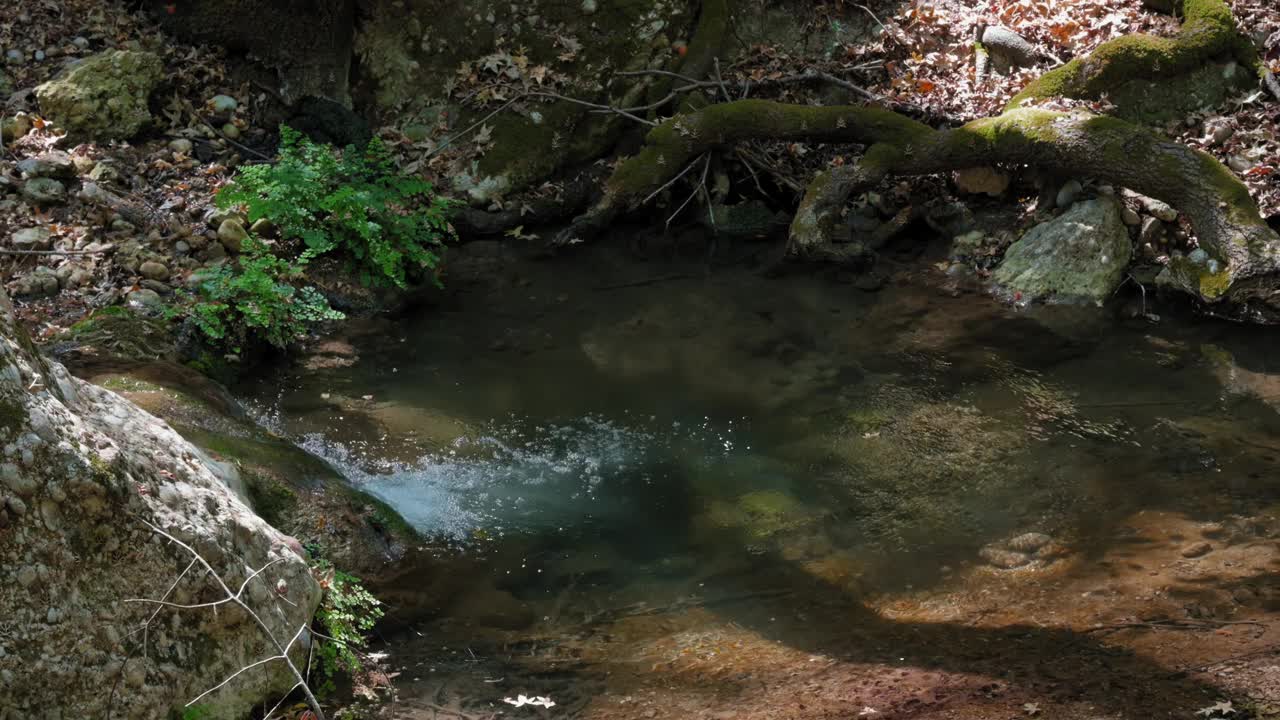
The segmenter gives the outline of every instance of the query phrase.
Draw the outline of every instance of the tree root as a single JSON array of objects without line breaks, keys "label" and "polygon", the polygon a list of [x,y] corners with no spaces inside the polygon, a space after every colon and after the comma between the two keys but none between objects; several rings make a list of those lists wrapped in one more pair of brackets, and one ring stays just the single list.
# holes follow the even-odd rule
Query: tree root
[{"label": "tree root", "polygon": [[[1214,56],[1236,53],[1240,41],[1231,9],[1224,0],[1181,0],[1177,3],[1184,11],[1184,22],[1178,35],[1171,39],[1141,34],[1124,36],[1104,43],[1087,56],[1076,58],[1064,65],[1046,73],[1031,83],[1010,101],[1007,108],[1016,108],[1030,101],[1058,97],[1097,99],[1107,92],[1133,79],[1156,80],[1193,70]],[[1249,63],[1255,70],[1257,63]]]},{"label": "tree root", "polygon": [[[1136,124],[1079,110],[1067,113],[1018,106],[1029,100],[1057,96],[1089,98],[1136,78],[1156,79],[1193,69],[1215,55],[1232,53],[1240,57],[1254,48],[1237,35],[1231,10],[1223,0],[1170,0],[1186,14],[1181,31],[1174,39],[1132,35],[1105,43],[1094,52],[1047,73],[1017,96],[1002,115],[939,131],[902,114],[881,108],[848,106],[810,107],[759,100],[738,100],[683,113],[651,129],[640,152],[619,164],[605,184],[603,197],[553,239],[553,247],[585,242],[601,232],[621,213],[641,205],[695,159],[713,149],[749,140],[858,143],[870,146],[859,163],[820,172],[807,189],[791,228],[785,258],[847,263],[865,261],[868,252],[862,243],[843,243],[841,213],[851,193],[871,188],[886,177],[924,175],[995,164],[1029,166],[1053,176],[1089,177],[1163,200],[1185,214],[1210,260],[1201,264],[1177,257],[1160,276],[1159,282],[1210,303],[1225,301],[1241,307],[1255,319],[1280,319],[1280,237],[1265,223],[1243,183],[1213,157],[1161,137]],[[910,212],[891,223],[898,231],[913,219]]]},{"label": "tree root", "polygon": [[834,243],[835,218],[851,191],[884,177],[924,175],[997,163],[1032,166],[1052,172],[1097,179],[1165,201],[1185,214],[1213,263],[1199,265],[1180,258],[1162,276],[1162,281],[1211,303],[1226,299],[1239,303],[1259,301],[1280,311],[1280,239],[1261,217],[1246,187],[1226,168],[1209,155],[1162,138],[1138,125],[1081,111],[1065,113],[1029,108],[1009,110],[997,117],[976,120],[958,128],[938,131],[896,113],[874,108],[846,106],[808,107],[752,99],[713,106],[677,117],[651,130],[641,152],[619,164],[606,184],[603,198],[556,237],[554,245],[584,242],[600,232],[622,212],[632,208],[697,157],[712,148],[751,139],[772,139],[871,144],[859,166],[829,170],[810,186],[792,229],[791,254],[814,258]]},{"label": "tree root", "polygon": [[464,206],[456,211],[451,222],[462,237],[490,237],[504,234],[518,227],[544,225],[562,221],[581,211],[587,206],[600,179],[597,174],[589,171],[565,183],[562,191],[552,198],[533,200],[517,209],[494,211],[488,211]]},{"label": "tree root", "polygon": [[864,264],[869,253],[862,243],[838,243],[844,223],[842,212],[852,194],[874,188],[883,178],[885,173],[872,171],[859,165],[843,165],[818,174],[807,189],[791,225],[786,255],[787,259],[816,260],[844,265]]}]

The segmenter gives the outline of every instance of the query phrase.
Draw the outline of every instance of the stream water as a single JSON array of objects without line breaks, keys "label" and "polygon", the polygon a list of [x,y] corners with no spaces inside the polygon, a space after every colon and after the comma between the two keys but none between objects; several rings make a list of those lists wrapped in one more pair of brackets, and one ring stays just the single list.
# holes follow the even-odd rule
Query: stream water
[{"label": "stream water", "polygon": [[[1105,644],[1078,646],[1082,627],[1155,608],[1175,619],[1271,612],[1280,475],[1280,334],[1188,319],[1121,321],[1101,309],[1020,311],[979,295],[949,293],[917,272],[902,271],[877,293],[812,278],[762,279],[735,267],[704,275],[691,265],[622,263],[603,250],[548,264],[508,262],[499,246],[478,245],[455,260],[450,295],[411,319],[358,328],[297,367],[246,390],[269,423],[396,508],[428,538],[438,565],[405,582],[382,641],[399,675],[394,717],[877,717],[1007,717],[1008,702],[1060,703],[1063,717],[1143,717],[1139,705],[1184,717],[1224,690],[1200,681],[1167,679],[1176,661],[1137,644],[1100,675],[1093,657],[1110,658]],[[1184,576],[1200,534],[1215,548],[1254,548],[1194,577]],[[555,709],[511,705],[519,694],[552,698]],[[1050,676],[1019,680],[1019,666],[1045,667]],[[1197,646],[1180,652],[1195,659],[1214,650]]]}]

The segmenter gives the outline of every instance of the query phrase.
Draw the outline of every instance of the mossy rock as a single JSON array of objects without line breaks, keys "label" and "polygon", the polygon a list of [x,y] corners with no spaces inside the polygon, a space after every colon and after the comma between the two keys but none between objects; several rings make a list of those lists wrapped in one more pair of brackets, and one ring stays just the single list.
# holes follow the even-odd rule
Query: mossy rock
[{"label": "mossy rock", "polygon": [[150,94],[163,77],[164,67],[159,57],[151,52],[112,50],[79,61],[53,79],[37,87],[35,92],[42,113],[74,137],[97,140],[123,140],[131,138],[152,121],[147,102]]},{"label": "mossy rock", "polygon": [[353,486],[327,463],[254,423],[222,387],[189,368],[169,362],[129,363],[118,361],[100,364],[86,379],[121,395],[167,423],[212,459],[235,470],[247,501],[268,523],[304,543],[320,547],[324,556],[337,567],[358,574],[374,585],[392,568],[388,563],[405,556],[417,543],[418,535],[390,506]]},{"label": "mossy rock", "polygon": [[793,496],[777,490],[761,490],[747,493],[730,502],[719,500],[712,501],[706,513],[699,521],[712,529],[735,530],[757,539],[766,539],[781,533],[803,527],[817,520],[820,514],[805,506]]},{"label": "mossy rock", "polygon": [[1121,281],[1132,254],[1132,245],[1117,203],[1108,197],[1076,203],[1062,215],[1033,228],[1007,250],[1004,259],[994,272],[992,279],[1008,293],[1028,302],[1102,303],[1112,296]]},{"label": "mossy rock", "polygon": [[123,306],[110,306],[99,309],[73,325],[53,342],[50,349],[59,360],[74,368],[80,365],[80,361],[89,362],[103,358],[131,361],[145,361],[176,358],[178,353],[172,325],[164,319],[152,317]]},{"label": "mossy rock", "polygon": [[848,431],[859,436],[878,432],[893,420],[893,414],[886,409],[869,407],[850,409],[845,416],[845,425]]},{"label": "mossy rock", "polygon": [[[576,166],[602,156],[627,126],[615,116],[590,113],[588,108],[568,102],[530,98],[492,117],[491,113],[505,98],[518,94],[517,79],[539,89],[528,73],[535,67],[547,71],[545,88],[566,96],[596,102],[619,102],[636,83],[606,88],[601,81],[620,70],[648,67],[655,53],[673,53],[666,33],[685,34],[694,15],[690,0],[614,0],[596,3],[590,12],[579,3],[533,0],[517,8],[495,0],[443,5],[437,0],[378,0],[356,38],[356,51],[375,86],[377,104],[410,125],[448,126],[438,140],[481,121],[488,127],[489,147],[474,162],[453,174],[455,192],[465,193],[479,206],[539,182],[563,168]],[[439,110],[463,94],[456,84],[472,75],[510,84],[512,95],[495,98],[488,106],[459,108],[442,119]]]}]

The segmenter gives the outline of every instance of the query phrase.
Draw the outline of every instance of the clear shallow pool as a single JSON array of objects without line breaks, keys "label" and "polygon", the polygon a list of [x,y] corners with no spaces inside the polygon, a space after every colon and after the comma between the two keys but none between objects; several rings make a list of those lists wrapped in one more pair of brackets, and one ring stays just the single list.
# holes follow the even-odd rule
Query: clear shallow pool
[{"label": "clear shallow pool", "polygon": [[[1280,498],[1280,337],[1274,331],[1168,319],[1160,324],[1116,322],[1100,311],[1019,312],[972,294],[954,297],[912,277],[871,295],[810,279],[763,280],[736,270],[630,288],[592,291],[638,270],[589,256],[574,263],[520,266],[519,275],[483,275],[413,321],[370,325],[329,353],[338,360],[268,378],[250,393],[271,424],[395,507],[437,547],[442,567],[416,577],[413,633],[403,638],[405,717],[430,717],[432,704],[469,712],[499,708],[502,692],[558,692],[570,716],[683,717],[741,709],[741,680],[722,676],[748,656],[777,671],[801,658],[771,655],[779,643],[813,657],[840,657],[814,623],[886,637],[886,607],[907,602],[916,620],[943,607],[974,612],[975,597],[1005,593],[997,607],[1015,608],[1045,583],[1083,582],[1084,570],[1132,548],[1139,517],[1179,549],[1191,527],[1269,521]],[[697,698],[631,707],[616,701],[646,682],[617,683],[600,664],[621,663],[636,677],[695,659]],[[978,661],[947,656],[978,635],[897,640],[894,651],[869,653],[877,663],[895,653],[906,663],[954,672]],[[1137,682],[1143,702],[1186,703],[1204,687]],[[1091,600],[1052,608],[1061,628],[1076,624]],[[738,653],[721,668],[709,659]]]}]

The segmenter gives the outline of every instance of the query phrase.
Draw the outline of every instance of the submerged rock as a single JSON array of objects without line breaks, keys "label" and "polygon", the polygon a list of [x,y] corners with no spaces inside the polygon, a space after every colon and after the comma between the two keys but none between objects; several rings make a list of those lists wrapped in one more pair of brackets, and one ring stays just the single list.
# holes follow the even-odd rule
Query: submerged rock
[{"label": "submerged rock", "polygon": [[1052,538],[1044,533],[1028,532],[1010,539],[1006,544],[1011,549],[1020,552],[1035,552],[1048,545],[1052,542]]},{"label": "submerged rock", "polygon": [[984,194],[994,197],[1002,195],[1009,187],[1011,180],[1009,174],[990,166],[963,169],[954,173],[954,179],[958,190],[963,193],[972,194]]},{"label": "submerged rock", "polygon": [[777,490],[762,490],[744,494],[731,503],[721,500],[712,501],[706,513],[694,521],[696,525],[708,529],[738,530],[750,537],[760,539],[768,538],[783,532],[797,529],[814,522],[822,516],[821,512],[803,505],[791,495]]},{"label": "submerged rock", "polygon": [[993,276],[999,287],[1030,302],[1090,302],[1100,304],[1111,295],[1121,282],[1132,253],[1128,232],[1121,218],[1119,204],[1109,197],[1076,203],[1059,217],[1034,227],[1009,248]]},{"label": "submerged rock", "polygon": [[149,52],[113,50],[78,61],[58,76],[36,88],[36,96],[42,113],[74,136],[101,140],[130,138],[151,121],[147,99],[163,76],[163,65],[158,56]]},{"label": "submerged rock", "polygon": [[1186,546],[1182,549],[1180,554],[1185,558],[1197,558],[1207,554],[1214,548],[1209,542],[1198,542]]},{"label": "submerged rock", "polygon": [[756,201],[748,201],[743,203],[728,205],[713,205],[711,213],[699,213],[699,221],[703,226],[719,235],[735,238],[750,239],[762,239],[787,228],[791,219],[784,213],[771,210],[763,203]]},{"label": "submerged rock", "polygon": [[995,567],[1003,569],[1012,569],[1025,566],[1031,563],[1032,557],[1025,553],[992,546],[985,546],[979,552],[979,556],[989,564]]}]

